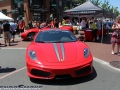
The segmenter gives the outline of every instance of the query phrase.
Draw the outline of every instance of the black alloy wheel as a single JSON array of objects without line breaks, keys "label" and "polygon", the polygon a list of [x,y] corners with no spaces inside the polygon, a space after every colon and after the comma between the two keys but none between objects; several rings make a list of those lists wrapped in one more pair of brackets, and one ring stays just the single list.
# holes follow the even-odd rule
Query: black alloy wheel
[{"label": "black alloy wheel", "polygon": [[32,41],[34,38],[35,33],[32,32],[28,34],[28,40]]}]

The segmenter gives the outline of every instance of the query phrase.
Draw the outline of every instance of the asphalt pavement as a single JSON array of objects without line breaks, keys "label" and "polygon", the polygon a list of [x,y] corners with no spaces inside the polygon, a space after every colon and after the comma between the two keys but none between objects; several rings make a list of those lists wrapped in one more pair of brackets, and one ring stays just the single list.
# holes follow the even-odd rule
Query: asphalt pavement
[{"label": "asphalt pavement", "polygon": [[[110,67],[109,66],[106,62],[101,62],[99,59],[95,58],[94,59],[93,66],[94,70],[93,74],[92,74],[89,76],[73,79],[69,79],[59,80],[61,79],[55,80],[42,80],[38,79],[30,80],[26,73],[25,55],[26,51],[25,49],[0,49],[0,64],[2,68],[0,70],[0,87],[4,90],[2,87],[10,87],[10,86],[14,88],[15,87],[20,86],[24,87],[28,87],[35,86],[33,87],[38,87],[40,88],[36,90],[120,90],[120,83],[119,85],[120,79],[120,70],[115,69]],[[16,88],[16,89],[13,90],[21,90]],[[28,90],[30,89],[25,89]],[[31,89],[34,90],[36,89]]]}]

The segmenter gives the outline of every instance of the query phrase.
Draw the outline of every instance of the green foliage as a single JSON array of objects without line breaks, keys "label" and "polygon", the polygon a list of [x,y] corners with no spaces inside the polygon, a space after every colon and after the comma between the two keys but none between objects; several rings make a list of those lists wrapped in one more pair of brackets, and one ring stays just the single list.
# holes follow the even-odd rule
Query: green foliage
[{"label": "green foliage", "polygon": [[88,0],[72,0],[76,3],[78,3],[82,4]]},{"label": "green foliage", "polygon": [[103,6],[101,7],[117,15],[119,15],[120,13],[118,9],[118,7],[113,7],[115,6],[110,5],[109,0],[104,0],[104,4],[103,2],[101,6]]},{"label": "green foliage", "polygon": [[104,3],[102,3],[102,6],[104,9],[109,11],[111,7],[111,6],[108,0],[104,0]]},{"label": "green foliage", "polygon": [[91,0],[94,4],[99,6],[100,4],[101,6],[102,1],[98,0]]},{"label": "green foliage", "polygon": [[69,8],[68,7],[64,7],[64,10],[68,10]]}]

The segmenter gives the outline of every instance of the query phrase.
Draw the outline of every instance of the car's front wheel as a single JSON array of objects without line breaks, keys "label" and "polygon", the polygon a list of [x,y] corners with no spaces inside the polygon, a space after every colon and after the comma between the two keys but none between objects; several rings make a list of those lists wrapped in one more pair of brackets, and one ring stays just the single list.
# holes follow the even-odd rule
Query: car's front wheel
[{"label": "car's front wheel", "polygon": [[28,40],[32,41],[34,38],[35,33],[32,32],[28,34]]}]

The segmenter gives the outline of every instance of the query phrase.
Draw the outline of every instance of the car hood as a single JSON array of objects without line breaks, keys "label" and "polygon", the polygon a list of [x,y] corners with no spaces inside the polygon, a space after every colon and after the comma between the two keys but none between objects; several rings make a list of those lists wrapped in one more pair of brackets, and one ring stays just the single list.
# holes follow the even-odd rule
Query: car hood
[{"label": "car hood", "polygon": [[38,61],[40,61],[42,63],[48,63],[46,62],[51,63],[66,62],[74,62],[79,59],[80,60],[82,61],[84,57],[83,48],[84,47],[79,47],[80,44],[79,44],[75,42],[70,42],[72,43],[40,43],[40,44],[38,43],[35,51],[36,53],[36,57],[37,55]]},{"label": "car hood", "polygon": [[[77,48],[75,43],[70,43],[72,44],[68,43],[48,43],[46,44],[39,44],[39,48],[41,48],[43,54],[47,61],[47,62],[51,63],[62,62],[69,62],[77,60],[76,59]],[[74,46],[76,47],[73,47]]]},{"label": "car hood", "polygon": [[90,51],[90,55],[86,58],[84,56],[84,48],[88,48],[88,47],[85,43],[78,41],[77,42],[61,43],[39,43],[33,42],[28,46],[27,51],[34,50],[36,54],[37,61],[31,60],[31,59],[28,54],[26,54],[27,56],[25,57],[30,58],[26,60],[30,60],[30,62],[36,63],[34,62],[44,65],[61,66],[61,65],[63,66],[74,65],[80,63],[82,65],[84,63],[92,62],[90,61],[94,59],[93,58],[91,53]]}]

